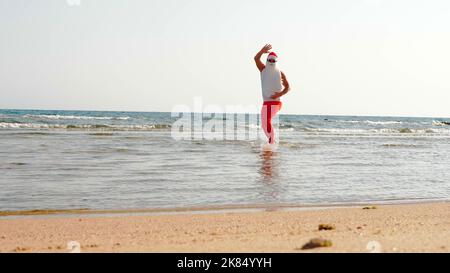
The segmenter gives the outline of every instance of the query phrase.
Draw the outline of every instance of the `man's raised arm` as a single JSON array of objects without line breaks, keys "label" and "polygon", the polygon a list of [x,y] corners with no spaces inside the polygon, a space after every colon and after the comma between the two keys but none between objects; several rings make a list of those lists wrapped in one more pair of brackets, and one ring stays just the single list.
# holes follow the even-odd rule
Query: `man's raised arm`
[{"label": "man's raised arm", "polygon": [[261,73],[264,70],[265,66],[261,61],[262,54],[269,53],[272,48],[273,47],[269,44],[267,44],[255,55],[254,59],[257,67],[260,71]]}]

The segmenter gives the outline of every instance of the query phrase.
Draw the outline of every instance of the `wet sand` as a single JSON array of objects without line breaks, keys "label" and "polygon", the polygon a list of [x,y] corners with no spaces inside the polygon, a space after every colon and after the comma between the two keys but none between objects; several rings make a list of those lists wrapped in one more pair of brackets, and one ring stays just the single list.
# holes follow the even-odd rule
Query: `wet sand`
[{"label": "wet sand", "polygon": [[[450,203],[435,203],[394,205],[384,205],[373,207],[328,208],[301,210],[274,210],[251,212],[220,212],[214,213],[204,212],[200,214],[188,213],[163,213],[155,215],[115,215],[103,216],[79,214],[65,215],[29,216],[16,219],[0,217],[0,252],[70,252],[69,248],[76,251],[79,243],[81,252],[300,252],[450,252]],[[314,248],[305,250],[301,248],[313,238],[321,238],[331,241],[331,246]],[[318,230],[321,223],[325,230]]]}]

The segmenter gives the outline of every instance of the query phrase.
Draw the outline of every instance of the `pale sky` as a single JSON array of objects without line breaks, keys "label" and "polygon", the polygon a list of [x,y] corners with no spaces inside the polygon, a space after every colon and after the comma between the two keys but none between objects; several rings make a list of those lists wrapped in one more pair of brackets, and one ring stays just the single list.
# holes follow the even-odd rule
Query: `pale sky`
[{"label": "pale sky", "polygon": [[[291,83],[293,90],[283,98],[283,114],[377,115],[450,117],[450,0],[322,0],[294,1],[232,0],[224,1],[202,0],[0,0],[0,108],[143,111],[170,111],[177,103],[192,106],[194,97],[202,97],[204,105],[261,105],[260,77],[252,58],[265,43],[271,43],[279,56],[279,65]],[[81,5],[70,5],[79,1]]]}]

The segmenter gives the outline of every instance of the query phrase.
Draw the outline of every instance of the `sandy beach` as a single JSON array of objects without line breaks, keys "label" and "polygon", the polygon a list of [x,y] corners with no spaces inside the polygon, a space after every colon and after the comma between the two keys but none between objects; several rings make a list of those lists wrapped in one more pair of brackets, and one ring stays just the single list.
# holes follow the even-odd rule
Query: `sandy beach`
[{"label": "sandy beach", "polygon": [[[81,252],[300,252],[446,252],[450,252],[450,203],[428,203],[423,204],[385,205],[373,207],[354,207],[299,210],[276,210],[252,212],[187,213],[148,215],[118,215],[102,216],[84,215],[30,216],[14,219],[0,218],[0,252],[69,252],[68,243],[76,250],[79,242]],[[332,246],[303,250],[302,247],[313,238],[322,238],[330,241]],[[319,225],[323,225],[328,230],[319,230]]]}]

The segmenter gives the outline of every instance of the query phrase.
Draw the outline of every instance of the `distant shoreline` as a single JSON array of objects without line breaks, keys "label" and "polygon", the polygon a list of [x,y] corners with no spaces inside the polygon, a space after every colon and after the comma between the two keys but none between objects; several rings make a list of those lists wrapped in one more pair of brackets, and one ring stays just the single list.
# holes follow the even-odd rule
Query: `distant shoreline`
[{"label": "distant shoreline", "polygon": [[49,216],[53,217],[64,216],[74,216],[72,217],[89,216],[140,215],[180,214],[212,214],[229,213],[250,212],[273,211],[308,211],[330,209],[346,208],[365,207],[389,205],[431,204],[442,203],[450,203],[450,200],[438,199],[434,200],[424,199],[416,200],[403,200],[383,201],[363,202],[316,204],[249,204],[221,205],[182,207],[127,209],[88,209],[84,208],[74,209],[44,209],[22,210],[10,210],[0,211],[0,219],[12,217],[23,217],[27,218],[37,216]]}]

